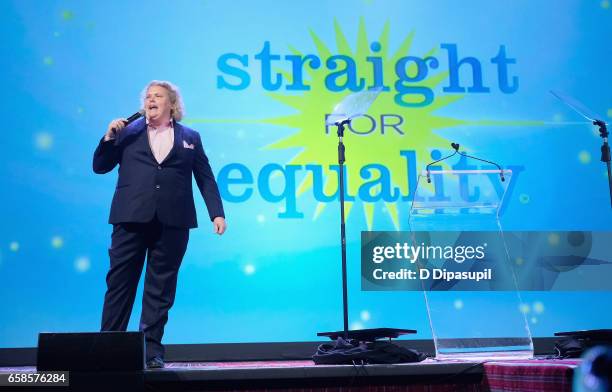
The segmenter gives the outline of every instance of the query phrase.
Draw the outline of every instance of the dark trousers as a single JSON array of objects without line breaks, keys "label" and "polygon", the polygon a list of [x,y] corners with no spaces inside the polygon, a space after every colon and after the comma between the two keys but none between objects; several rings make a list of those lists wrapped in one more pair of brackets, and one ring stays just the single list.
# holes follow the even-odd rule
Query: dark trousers
[{"label": "dark trousers", "polygon": [[146,359],[149,360],[155,356],[164,357],[164,348],[161,342],[168,316],[168,312],[174,303],[178,271],[187,246],[189,229],[165,226],[156,219],[148,223],[120,223],[113,226],[111,246],[109,250],[110,268],[106,278],[107,290],[105,295],[101,326],[101,331],[126,331],[146,255],[147,262],[142,303],[142,311],[139,329],[144,332],[146,341]]}]

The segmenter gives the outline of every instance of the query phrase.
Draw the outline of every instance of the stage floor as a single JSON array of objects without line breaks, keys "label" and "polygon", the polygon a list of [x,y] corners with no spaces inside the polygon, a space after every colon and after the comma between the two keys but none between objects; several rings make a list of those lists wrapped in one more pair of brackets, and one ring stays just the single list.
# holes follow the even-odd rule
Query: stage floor
[{"label": "stage floor", "polygon": [[[428,359],[418,363],[383,365],[316,365],[310,360],[275,361],[211,362],[167,362],[165,369],[151,369],[140,373],[145,386],[159,390],[300,390],[323,391],[331,389],[381,391],[385,390],[402,391],[518,391],[571,391],[572,380],[574,368],[579,364],[579,360],[532,360],[498,361],[493,360],[478,362]],[[35,372],[35,366],[22,367],[1,367],[0,373],[21,372]],[[94,377],[94,373],[87,376]]]}]

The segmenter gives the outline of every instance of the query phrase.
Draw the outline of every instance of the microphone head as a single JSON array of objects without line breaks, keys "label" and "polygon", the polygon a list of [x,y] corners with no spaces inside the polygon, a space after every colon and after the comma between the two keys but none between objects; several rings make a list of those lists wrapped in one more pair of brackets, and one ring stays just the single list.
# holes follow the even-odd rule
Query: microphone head
[{"label": "microphone head", "polygon": [[451,143],[452,148],[456,150],[457,152],[459,149],[460,145],[457,143],[453,143],[455,142]]},{"label": "microphone head", "polygon": [[144,109],[143,111],[142,109],[137,112],[133,114],[129,117],[126,119],[128,124],[136,120],[144,115]]}]

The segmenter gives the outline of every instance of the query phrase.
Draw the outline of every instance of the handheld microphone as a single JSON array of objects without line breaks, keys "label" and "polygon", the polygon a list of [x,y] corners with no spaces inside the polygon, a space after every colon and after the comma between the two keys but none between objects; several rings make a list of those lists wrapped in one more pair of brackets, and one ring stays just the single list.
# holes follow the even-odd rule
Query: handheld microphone
[{"label": "handheld microphone", "polygon": [[127,125],[136,120],[144,115],[145,111],[142,109],[132,115],[126,119],[126,125]]},{"label": "handheld microphone", "polygon": [[[126,126],[143,116],[145,112],[143,109],[142,109],[128,117],[124,122]],[[116,133],[116,129],[114,128],[112,129],[113,133]]]}]

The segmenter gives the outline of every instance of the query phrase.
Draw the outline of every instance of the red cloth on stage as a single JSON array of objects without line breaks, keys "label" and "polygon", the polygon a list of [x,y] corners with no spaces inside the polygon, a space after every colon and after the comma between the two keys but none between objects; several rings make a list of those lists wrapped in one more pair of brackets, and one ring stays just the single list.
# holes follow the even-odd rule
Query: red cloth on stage
[{"label": "red cloth on stage", "polygon": [[488,362],[484,364],[484,372],[483,385],[485,390],[493,392],[571,392],[572,388],[574,369],[580,364],[580,360],[533,360],[511,361]]}]

